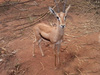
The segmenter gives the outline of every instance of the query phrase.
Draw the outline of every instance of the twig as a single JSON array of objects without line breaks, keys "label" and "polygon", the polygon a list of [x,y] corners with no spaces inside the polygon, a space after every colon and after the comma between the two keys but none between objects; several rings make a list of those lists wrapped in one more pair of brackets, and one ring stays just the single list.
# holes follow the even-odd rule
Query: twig
[{"label": "twig", "polygon": [[78,65],[80,66],[83,61],[82,59],[81,61],[77,55],[74,56],[78,59],[79,63]]},{"label": "twig", "polygon": [[75,37],[77,36],[70,35],[66,33],[65,34],[66,36]]},{"label": "twig", "polygon": [[44,66],[42,62],[39,63],[42,65],[43,70],[44,70]]},{"label": "twig", "polygon": [[82,71],[80,69],[76,69],[82,74],[83,75]]}]

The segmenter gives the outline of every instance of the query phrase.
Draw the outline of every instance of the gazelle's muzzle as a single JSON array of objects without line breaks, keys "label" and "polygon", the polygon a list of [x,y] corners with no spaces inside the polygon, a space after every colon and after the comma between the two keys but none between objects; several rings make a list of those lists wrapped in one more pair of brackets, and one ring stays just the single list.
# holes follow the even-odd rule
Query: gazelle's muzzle
[{"label": "gazelle's muzzle", "polygon": [[61,28],[64,28],[66,26],[64,25],[60,25]]}]

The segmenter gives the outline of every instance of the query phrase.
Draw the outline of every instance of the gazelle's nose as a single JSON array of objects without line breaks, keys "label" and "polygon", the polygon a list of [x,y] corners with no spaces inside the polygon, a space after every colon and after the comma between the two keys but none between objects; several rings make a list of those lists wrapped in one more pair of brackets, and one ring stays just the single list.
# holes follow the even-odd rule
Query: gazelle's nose
[{"label": "gazelle's nose", "polygon": [[65,26],[66,25],[61,25],[61,28],[64,28]]}]

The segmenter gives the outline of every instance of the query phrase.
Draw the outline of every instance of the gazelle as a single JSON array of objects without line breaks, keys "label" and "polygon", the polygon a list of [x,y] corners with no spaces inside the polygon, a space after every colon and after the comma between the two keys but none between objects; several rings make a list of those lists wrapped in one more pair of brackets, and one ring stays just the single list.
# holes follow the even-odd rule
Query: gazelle
[{"label": "gazelle", "polygon": [[[43,57],[44,55],[44,54],[41,47],[41,41],[44,39],[50,41],[53,45],[54,43],[54,47],[55,59],[55,67],[56,65],[56,55],[57,57],[58,62],[59,64],[60,57],[59,56],[60,48],[64,33],[64,29],[66,25],[66,20],[68,11],[71,5],[70,5],[66,8],[67,9],[63,11],[65,12],[60,12],[58,13],[54,11],[50,6],[49,8],[50,12],[57,18],[57,26],[51,26],[47,24],[43,23],[39,23],[34,26],[34,31],[36,39],[34,43],[35,46],[37,41],[42,55]],[[34,45],[33,56],[35,56],[35,47]],[[57,47],[57,52],[56,50]]]}]

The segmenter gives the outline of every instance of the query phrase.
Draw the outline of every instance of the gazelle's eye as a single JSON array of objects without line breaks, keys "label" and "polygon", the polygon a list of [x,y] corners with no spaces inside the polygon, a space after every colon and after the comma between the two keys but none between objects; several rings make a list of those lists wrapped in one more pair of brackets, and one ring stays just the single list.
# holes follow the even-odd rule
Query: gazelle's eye
[{"label": "gazelle's eye", "polygon": [[61,20],[59,19],[61,18],[57,17],[58,20]]}]

